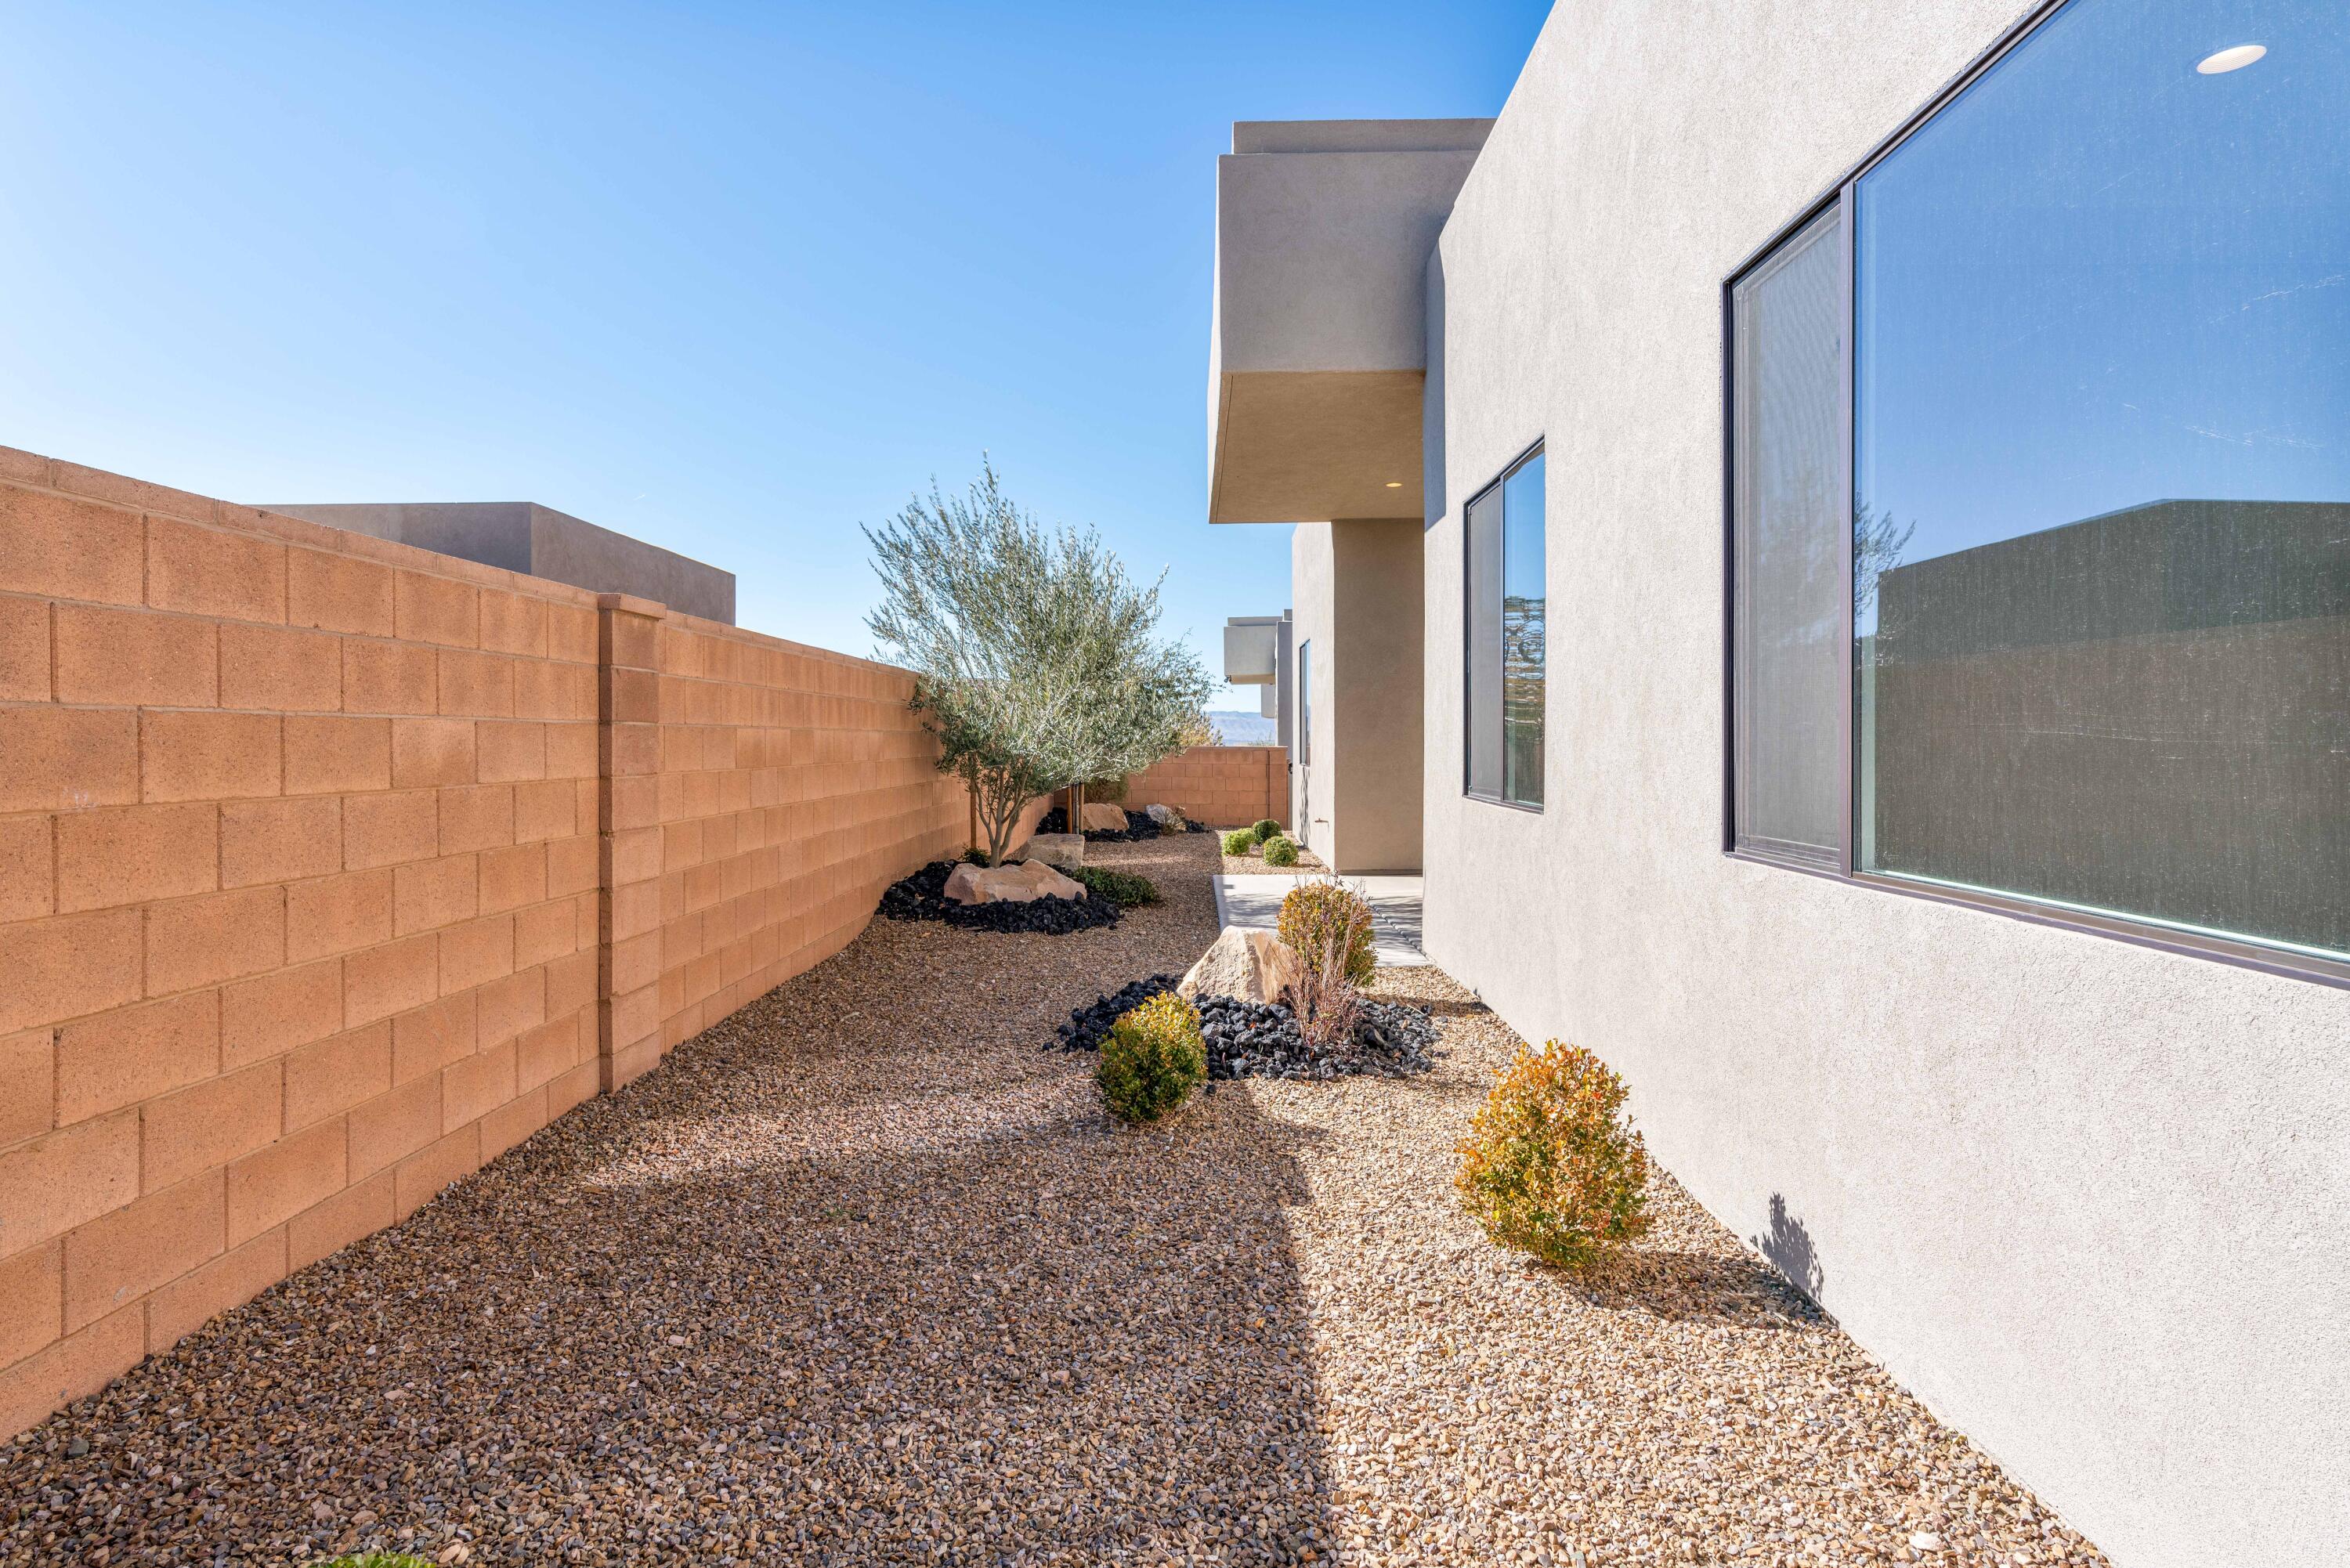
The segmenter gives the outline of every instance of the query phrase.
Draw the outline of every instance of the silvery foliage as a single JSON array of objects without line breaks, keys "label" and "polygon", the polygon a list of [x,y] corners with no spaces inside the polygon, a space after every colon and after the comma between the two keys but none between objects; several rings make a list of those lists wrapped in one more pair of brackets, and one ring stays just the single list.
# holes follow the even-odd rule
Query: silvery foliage
[{"label": "silvery foliage", "polygon": [[1196,655],[1181,643],[1158,640],[1159,578],[1139,586],[1090,529],[1048,531],[1005,493],[990,462],[964,497],[944,498],[935,484],[879,530],[865,528],[884,587],[883,602],[867,619],[883,658],[916,673],[913,706],[941,743],[941,771],[959,774],[974,794],[990,861],[1000,858],[1027,800],[1084,781],[1135,772],[1174,752],[1214,685]]}]

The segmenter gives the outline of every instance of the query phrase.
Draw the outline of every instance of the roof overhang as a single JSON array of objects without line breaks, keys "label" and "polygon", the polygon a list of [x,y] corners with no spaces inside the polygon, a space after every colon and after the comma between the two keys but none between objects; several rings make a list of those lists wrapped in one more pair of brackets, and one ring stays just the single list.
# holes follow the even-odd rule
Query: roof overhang
[{"label": "roof overhang", "polygon": [[1426,370],[1425,264],[1492,122],[1485,120],[1244,122],[1234,125],[1233,152],[1219,159],[1216,259],[1209,393],[1211,523],[1305,522],[1347,517],[1413,516],[1422,514],[1421,396]]}]

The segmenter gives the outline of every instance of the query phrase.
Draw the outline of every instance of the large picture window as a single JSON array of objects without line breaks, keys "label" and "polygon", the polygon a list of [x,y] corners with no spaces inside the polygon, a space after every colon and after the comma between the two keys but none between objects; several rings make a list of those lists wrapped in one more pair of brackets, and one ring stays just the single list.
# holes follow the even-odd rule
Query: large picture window
[{"label": "large picture window", "polygon": [[1466,510],[1466,792],[1473,797],[1536,808],[1542,805],[1545,755],[1545,560],[1544,457],[1537,448],[1471,501]]},{"label": "large picture window", "polygon": [[[1844,184],[1830,208],[1731,282],[1731,840],[1742,852],[1822,848],[1837,872],[1958,898],[2044,909],[2108,929],[2165,929],[2188,946],[2301,955],[2305,970],[2340,978],[2350,951],[2350,40],[2336,5],[2314,0],[2068,0]],[[1835,670],[1821,656],[1816,564],[1831,528],[1836,563]],[[1815,307],[1832,269],[1805,265],[1840,227],[1851,239],[1826,311]],[[1832,505],[1809,504],[1808,473],[1845,472]],[[1821,367],[1835,355],[1834,418],[1823,426]]]}]

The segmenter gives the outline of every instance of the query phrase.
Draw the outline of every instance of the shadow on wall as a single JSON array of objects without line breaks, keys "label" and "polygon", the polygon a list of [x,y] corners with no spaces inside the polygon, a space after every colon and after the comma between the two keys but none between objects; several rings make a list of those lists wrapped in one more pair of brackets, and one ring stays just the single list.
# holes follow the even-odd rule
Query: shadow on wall
[{"label": "shadow on wall", "polygon": [[1752,1244],[1794,1285],[1814,1303],[1819,1303],[1827,1277],[1813,1241],[1801,1220],[1791,1215],[1783,1194],[1773,1193],[1770,1199],[1770,1233],[1752,1239]]}]

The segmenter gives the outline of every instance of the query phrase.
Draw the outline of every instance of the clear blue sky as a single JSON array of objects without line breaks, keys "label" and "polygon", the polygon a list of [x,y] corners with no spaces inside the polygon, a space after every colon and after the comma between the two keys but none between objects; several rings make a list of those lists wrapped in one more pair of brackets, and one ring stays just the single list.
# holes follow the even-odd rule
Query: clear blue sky
[{"label": "clear blue sky", "polygon": [[1016,493],[1049,520],[1093,523],[1135,568],[1169,566],[1169,628],[1191,632],[1215,669],[1222,620],[1287,602],[1287,528],[1210,528],[1204,521],[1204,392],[1214,163],[1233,119],[1495,114],[1548,9],[1544,3],[1093,4],[1045,5],[10,5],[1,52],[0,441],[238,501],[535,500],[735,570],[745,626],[860,653],[874,586],[857,524],[882,520],[933,476],[959,486],[989,450]]}]

